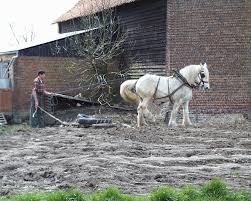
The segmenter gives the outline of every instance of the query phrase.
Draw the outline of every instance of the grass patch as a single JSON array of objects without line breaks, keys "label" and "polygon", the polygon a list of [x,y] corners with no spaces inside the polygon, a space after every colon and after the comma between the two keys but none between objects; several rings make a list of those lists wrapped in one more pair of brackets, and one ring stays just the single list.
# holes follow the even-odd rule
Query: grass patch
[{"label": "grass patch", "polygon": [[148,195],[144,195],[138,196],[125,194],[121,192],[118,188],[114,187],[109,188],[105,190],[92,193],[88,194],[84,194],[77,190],[59,191],[55,192],[41,193],[31,193],[13,196],[7,197],[0,197],[0,201],[251,201],[251,194],[247,192],[235,192],[228,190],[227,185],[223,182],[218,179],[214,179],[207,183],[202,187],[198,188],[191,186],[187,186],[180,189],[176,189],[168,186],[159,188],[155,190]]},{"label": "grass patch", "polygon": [[0,135],[3,134],[13,134],[17,132],[22,131],[28,130],[30,129],[29,125],[25,124],[16,124],[12,125],[4,125],[0,126]]}]

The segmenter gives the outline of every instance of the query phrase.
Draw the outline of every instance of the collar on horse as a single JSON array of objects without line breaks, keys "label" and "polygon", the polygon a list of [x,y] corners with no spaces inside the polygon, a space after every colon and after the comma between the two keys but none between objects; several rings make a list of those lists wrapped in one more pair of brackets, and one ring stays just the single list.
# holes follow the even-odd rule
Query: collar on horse
[{"label": "collar on horse", "polygon": [[190,88],[194,88],[198,85],[200,84],[198,83],[196,83],[197,85],[193,85],[188,82],[185,77],[181,75],[179,71],[175,70],[173,70],[174,72],[174,77],[176,77],[182,81],[184,83],[182,84]]}]

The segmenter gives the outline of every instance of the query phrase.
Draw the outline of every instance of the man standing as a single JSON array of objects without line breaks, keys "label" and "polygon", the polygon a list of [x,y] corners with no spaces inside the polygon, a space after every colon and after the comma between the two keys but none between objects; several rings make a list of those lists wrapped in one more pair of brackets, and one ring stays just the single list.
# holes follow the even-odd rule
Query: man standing
[{"label": "man standing", "polygon": [[53,93],[46,91],[45,88],[44,79],[45,81],[45,71],[39,71],[37,76],[34,80],[33,83],[31,99],[30,118],[30,123],[32,128],[36,128],[38,126],[39,128],[43,128],[45,127],[44,118],[44,114],[42,110],[39,107],[43,108],[44,95],[52,95]]}]

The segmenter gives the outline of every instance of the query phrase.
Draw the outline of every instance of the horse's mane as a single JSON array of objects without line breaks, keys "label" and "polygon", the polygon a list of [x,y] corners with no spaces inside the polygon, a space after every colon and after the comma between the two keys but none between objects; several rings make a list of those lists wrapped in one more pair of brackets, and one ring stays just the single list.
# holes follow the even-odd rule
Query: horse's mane
[{"label": "horse's mane", "polygon": [[187,66],[183,67],[185,68],[180,69],[180,73],[185,77],[190,84],[193,84],[195,77],[197,76],[201,69],[202,68],[201,65],[189,65]]}]

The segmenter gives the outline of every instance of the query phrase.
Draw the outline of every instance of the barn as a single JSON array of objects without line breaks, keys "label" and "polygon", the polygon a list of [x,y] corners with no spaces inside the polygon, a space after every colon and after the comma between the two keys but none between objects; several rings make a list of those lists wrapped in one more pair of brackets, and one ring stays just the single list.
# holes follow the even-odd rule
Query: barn
[{"label": "barn", "polygon": [[[250,59],[250,17],[251,19],[250,1],[242,0],[213,0],[209,1],[203,0],[193,0],[189,1],[183,0],[110,0],[108,6],[116,8],[116,12],[122,24],[126,26],[128,32],[128,36],[125,46],[126,50],[132,55],[136,55],[130,68],[129,73],[131,78],[137,78],[147,72],[149,72],[160,75],[170,75],[174,69],[179,69],[190,64],[198,64],[205,61],[209,66],[211,90],[209,93],[194,92],[194,97],[191,103],[191,107],[201,112],[219,113],[226,112],[248,112],[250,104],[250,98],[249,94],[250,88],[250,73],[249,69],[251,64]],[[80,0],[74,7],[60,17],[54,22],[58,24],[60,34],[76,30],[78,26],[71,26],[77,24],[79,17],[102,11],[94,6],[93,2],[102,2],[102,0]]]}]

